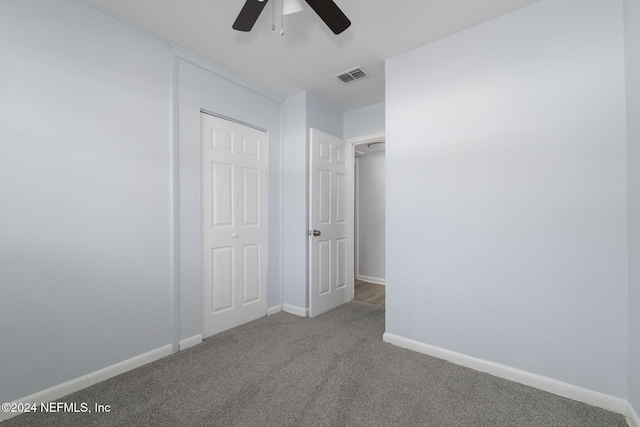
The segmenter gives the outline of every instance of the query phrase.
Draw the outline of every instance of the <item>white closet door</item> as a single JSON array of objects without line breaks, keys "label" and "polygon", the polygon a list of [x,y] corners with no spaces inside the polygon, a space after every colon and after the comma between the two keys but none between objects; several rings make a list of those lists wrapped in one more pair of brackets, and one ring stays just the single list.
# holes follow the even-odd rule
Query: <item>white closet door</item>
[{"label": "white closet door", "polygon": [[266,133],[243,125],[203,113],[201,117],[202,135],[202,232],[203,256],[203,336],[207,337],[266,315],[267,306],[266,295],[267,260],[267,182]]}]

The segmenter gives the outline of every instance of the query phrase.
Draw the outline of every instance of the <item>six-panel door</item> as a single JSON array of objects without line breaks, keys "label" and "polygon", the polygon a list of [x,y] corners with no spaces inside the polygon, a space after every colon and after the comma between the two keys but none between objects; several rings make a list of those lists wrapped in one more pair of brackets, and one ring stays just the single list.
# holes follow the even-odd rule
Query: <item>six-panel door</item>
[{"label": "six-panel door", "polygon": [[238,325],[265,316],[267,310],[266,291],[267,257],[267,179],[266,132],[203,113],[201,117],[202,135],[202,188],[203,336],[207,337]]},{"label": "six-panel door", "polygon": [[314,129],[310,130],[310,188],[309,211],[310,215],[309,232],[309,316],[313,317],[338,306],[352,299],[354,275],[353,270],[353,147],[344,141]]}]

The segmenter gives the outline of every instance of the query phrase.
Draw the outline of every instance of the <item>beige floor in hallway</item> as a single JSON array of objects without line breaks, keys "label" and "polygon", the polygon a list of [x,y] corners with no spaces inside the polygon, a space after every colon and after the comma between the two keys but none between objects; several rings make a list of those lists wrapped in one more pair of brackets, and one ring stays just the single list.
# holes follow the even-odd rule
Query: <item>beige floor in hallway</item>
[{"label": "beige floor in hallway", "polygon": [[385,307],[385,286],[383,285],[375,284],[359,280],[356,279],[354,289],[354,300],[370,304]]}]

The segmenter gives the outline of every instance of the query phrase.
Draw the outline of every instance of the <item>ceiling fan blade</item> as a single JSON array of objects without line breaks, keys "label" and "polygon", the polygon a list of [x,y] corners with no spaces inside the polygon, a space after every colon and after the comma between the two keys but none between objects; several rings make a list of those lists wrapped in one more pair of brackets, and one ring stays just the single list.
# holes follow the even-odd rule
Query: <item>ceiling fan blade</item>
[{"label": "ceiling fan blade", "polygon": [[332,0],[305,0],[335,34],[339,34],[345,30],[351,25],[351,21],[346,16]]},{"label": "ceiling fan blade", "polygon": [[269,0],[247,0],[244,5],[232,27],[236,30],[241,31],[247,32],[251,30],[261,13],[268,1]]}]

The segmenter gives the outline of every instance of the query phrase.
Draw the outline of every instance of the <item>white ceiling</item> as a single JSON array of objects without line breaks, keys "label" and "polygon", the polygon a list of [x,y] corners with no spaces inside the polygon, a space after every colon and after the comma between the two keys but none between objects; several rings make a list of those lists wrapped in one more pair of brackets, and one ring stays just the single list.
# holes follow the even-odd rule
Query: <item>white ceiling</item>
[{"label": "white ceiling", "polygon": [[[534,3],[538,0],[334,0],[352,22],[352,26],[340,35],[335,35],[303,0],[305,11],[284,17],[285,35],[280,37],[280,17],[276,16],[277,31],[271,31],[272,7],[279,8],[281,0],[270,0],[250,34],[236,31],[231,28],[245,0],[79,0],[151,35],[189,51],[207,61],[236,75],[273,94],[284,98],[306,90],[313,93],[340,111],[347,111],[384,101],[384,60]],[[371,75],[346,85],[332,76],[357,66],[363,66]]]}]

